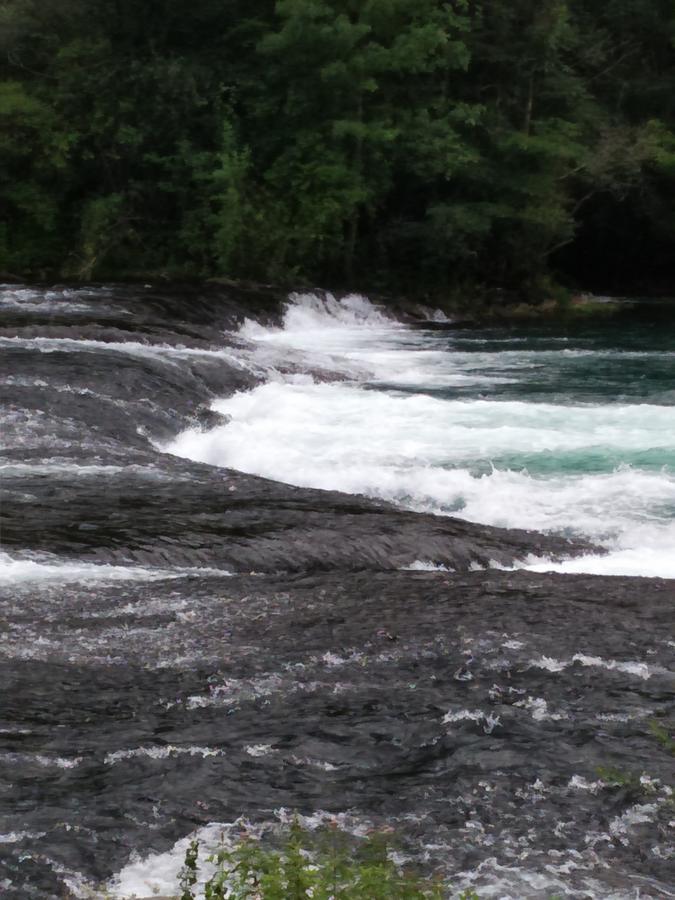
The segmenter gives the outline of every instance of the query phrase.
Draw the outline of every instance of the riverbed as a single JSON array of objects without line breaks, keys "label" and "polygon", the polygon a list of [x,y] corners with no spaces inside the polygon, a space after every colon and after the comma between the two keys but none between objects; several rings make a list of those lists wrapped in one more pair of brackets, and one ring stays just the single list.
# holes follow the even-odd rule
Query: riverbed
[{"label": "riverbed", "polygon": [[0,883],[9,897],[145,897],[172,892],[191,835],[208,844],[242,831],[265,836],[297,812],[308,827],[330,823],[356,834],[394,826],[408,855],[447,878],[453,892],[473,887],[481,897],[672,897],[672,757],[656,733],[672,720],[675,566],[675,328],[662,308],[626,323],[458,329],[438,311],[398,317],[363,297],[219,288],[102,285],[39,287],[7,285],[0,290],[0,347],[3,357],[3,524],[0,569]]}]

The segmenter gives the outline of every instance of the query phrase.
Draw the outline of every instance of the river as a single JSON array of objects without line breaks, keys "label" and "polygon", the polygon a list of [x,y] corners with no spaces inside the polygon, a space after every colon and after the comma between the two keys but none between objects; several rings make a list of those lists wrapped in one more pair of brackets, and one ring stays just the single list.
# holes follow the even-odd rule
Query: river
[{"label": "river", "polygon": [[285,297],[270,289],[104,285],[39,287],[7,285],[0,288],[3,528],[0,561],[0,885],[9,897],[146,897],[174,892],[182,855],[195,832],[207,847],[224,835],[271,833],[296,812],[310,828],[328,822],[358,835],[385,825],[398,830],[406,852],[445,875],[453,891],[474,888],[481,897],[669,898],[672,893],[672,758],[656,733],[672,719],[675,575],[675,317],[665,300],[600,323],[456,328],[439,312],[397,317],[363,297],[305,293]]},{"label": "river", "polygon": [[442,330],[411,329],[390,321],[363,298],[349,297],[339,303],[299,294],[286,312],[282,328],[264,328],[249,322],[241,331],[258,345],[300,351],[351,376],[348,382],[317,383],[311,378],[276,379],[213,404],[232,420],[221,429],[184,433],[167,449],[180,455],[304,486],[341,490],[390,500],[411,509],[458,516],[475,522],[512,528],[528,528],[587,537],[609,549],[609,554],[553,566],[561,571],[675,577],[675,307],[671,323],[643,321],[637,325],[575,327],[565,335],[557,328]]}]

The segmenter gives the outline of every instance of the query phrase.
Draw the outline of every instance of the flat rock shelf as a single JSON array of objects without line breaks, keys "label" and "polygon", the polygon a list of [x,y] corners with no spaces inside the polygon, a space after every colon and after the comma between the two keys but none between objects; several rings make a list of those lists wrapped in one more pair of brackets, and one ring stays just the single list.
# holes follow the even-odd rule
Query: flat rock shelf
[{"label": "flat rock shelf", "polygon": [[394,826],[408,855],[448,878],[450,894],[471,887],[483,897],[666,898],[672,894],[673,756],[660,736],[673,710],[673,580],[550,573],[517,569],[525,557],[561,559],[603,551],[582,538],[481,525],[448,516],[417,513],[373,498],[291,485],[170,455],[165,447],[184,430],[227,426],[210,402],[279,378],[345,379],[346,374],[277,348],[264,355],[238,331],[244,318],[280,323],[283,298],[270,291],[102,286],[41,288],[4,286],[0,308],[4,449],[0,602],[0,891],[9,898],[170,896],[189,834],[211,838],[234,828],[265,829],[297,813],[308,827],[330,822],[353,832]]}]

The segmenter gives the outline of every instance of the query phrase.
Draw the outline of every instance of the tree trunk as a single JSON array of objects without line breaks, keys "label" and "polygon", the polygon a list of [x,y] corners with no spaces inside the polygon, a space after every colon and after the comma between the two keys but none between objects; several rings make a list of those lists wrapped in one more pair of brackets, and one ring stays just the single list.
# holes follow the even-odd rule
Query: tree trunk
[{"label": "tree trunk", "polygon": [[[344,257],[344,275],[348,284],[352,284],[353,276],[354,260],[357,242],[360,211],[358,203],[353,209],[347,226],[347,230]],[[356,137],[353,164],[357,178],[362,179],[363,161],[363,139],[360,133]],[[363,121],[363,96],[359,92],[356,113],[356,119],[360,125]]]},{"label": "tree trunk", "polygon": [[523,131],[525,135],[529,136],[531,128],[531,123],[533,107],[534,89],[534,76],[532,73],[529,78],[528,87],[528,92],[523,125]]}]

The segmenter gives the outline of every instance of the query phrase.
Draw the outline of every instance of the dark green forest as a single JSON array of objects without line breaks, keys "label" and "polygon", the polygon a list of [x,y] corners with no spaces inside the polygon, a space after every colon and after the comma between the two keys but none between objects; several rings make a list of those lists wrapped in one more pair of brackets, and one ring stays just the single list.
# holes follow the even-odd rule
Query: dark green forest
[{"label": "dark green forest", "polygon": [[668,289],[675,272],[675,0],[276,0],[6,0],[0,9],[0,210],[0,272],[32,277],[107,278],[144,273],[178,277],[224,277],[428,293],[505,290],[540,299],[563,285],[580,288]]}]

